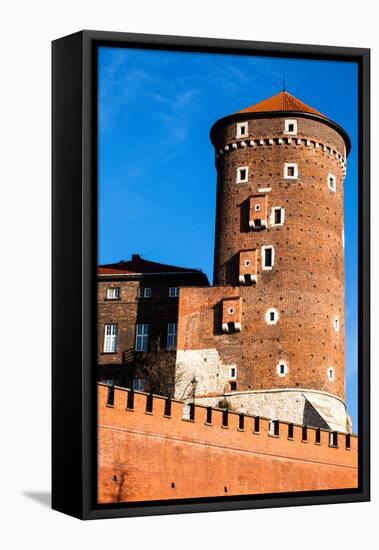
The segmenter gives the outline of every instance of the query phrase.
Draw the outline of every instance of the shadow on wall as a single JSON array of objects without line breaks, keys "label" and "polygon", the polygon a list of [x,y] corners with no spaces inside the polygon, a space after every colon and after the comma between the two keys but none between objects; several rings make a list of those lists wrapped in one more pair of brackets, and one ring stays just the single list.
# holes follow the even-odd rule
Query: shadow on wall
[{"label": "shadow on wall", "polygon": [[304,409],[303,413],[304,425],[309,426],[316,426],[320,428],[329,430],[330,426],[327,424],[323,418],[306,398],[305,400]]}]

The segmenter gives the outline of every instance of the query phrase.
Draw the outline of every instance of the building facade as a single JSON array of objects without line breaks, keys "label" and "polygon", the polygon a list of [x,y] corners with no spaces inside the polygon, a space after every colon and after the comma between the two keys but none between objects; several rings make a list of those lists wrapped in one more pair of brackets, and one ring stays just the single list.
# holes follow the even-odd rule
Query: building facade
[{"label": "building facade", "polygon": [[[98,348],[97,353],[98,375],[99,379],[124,384],[130,381],[129,372],[136,355],[151,350],[153,346],[159,343],[160,347],[173,352],[173,360],[175,364],[175,356],[178,316],[178,299],[180,287],[209,285],[207,277],[201,270],[176,267],[146,260],[134,253],[130,260],[98,267]],[[139,381],[134,381],[138,388]]]},{"label": "building facade", "polygon": [[180,293],[176,366],[186,374],[176,389],[176,398],[187,400],[195,394],[198,403],[215,406],[224,398],[236,411],[333,430],[350,431],[351,425],[345,404],[344,236],[344,180],[350,140],[341,127],[287,92],[282,93],[217,121],[211,129],[217,173],[217,200],[213,287],[183,289]]}]

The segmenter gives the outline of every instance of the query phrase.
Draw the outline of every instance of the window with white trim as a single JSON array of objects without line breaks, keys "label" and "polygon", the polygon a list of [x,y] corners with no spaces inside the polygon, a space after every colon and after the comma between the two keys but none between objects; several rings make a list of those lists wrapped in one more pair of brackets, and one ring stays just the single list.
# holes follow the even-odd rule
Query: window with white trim
[{"label": "window with white trim", "polygon": [[150,298],[152,294],[152,289],[148,287],[140,287],[138,290],[138,297],[141,298]]},{"label": "window with white trim", "polygon": [[103,349],[104,353],[115,353],[117,350],[117,336],[118,328],[117,324],[106,324],[104,328],[104,340]]},{"label": "window with white trim", "polygon": [[237,168],[236,183],[247,183],[248,181],[248,166],[243,166],[245,167],[241,167]]},{"label": "window with white trim", "polygon": [[266,323],[269,325],[275,325],[278,321],[279,317],[279,313],[277,309],[275,308],[269,308],[266,312],[265,317]]},{"label": "window with white trim", "polygon": [[149,324],[137,324],[136,327],[135,351],[140,352],[144,352],[148,350]]},{"label": "window with white trim", "polygon": [[274,226],[280,226],[284,225],[285,213],[285,212],[284,208],[278,207],[272,207],[271,214],[271,225]]},{"label": "window with white trim", "polygon": [[282,361],[280,361],[277,365],[277,373],[280,377],[284,377],[288,372],[288,366],[286,362]]},{"label": "window with white trim", "polygon": [[297,179],[298,177],[298,167],[296,163],[285,163],[284,166],[284,178],[287,179]]},{"label": "window with white trim", "polygon": [[248,122],[239,122],[241,123],[237,123],[236,138],[240,138],[247,137],[248,135]]},{"label": "window with white trim", "polygon": [[134,380],[133,378],[133,390],[138,391],[144,391],[145,387],[145,380],[139,378],[135,378]]},{"label": "window with white trim", "polygon": [[329,173],[328,176],[328,187],[332,192],[336,192],[336,178],[333,174]]},{"label": "window with white trim", "polygon": [[327,376],[329,381],[332,382],[333,382],[335,378],[335,374],[334,369],[333,367],[329,367],[327,370]]},{"label": "window with white trim", "polygon": [[107,288],[107,292],[106,296],[108,300],[116,300],[120,298],[120,288]]},{"label": "window with white trim", "polygon": [[169,297],[178,297],[179,293],[179,288],[177,287],[169,287]]},{"label": "window with white trim", "polygon": [[273,268],[274,264],[275,251],[273,246],[269,245],[270,246],[263,246],[261,250],[262,260],[262,270],[270,270]]},{"label": "window with white trim", "polygon": [[339,332],[340,328],[340,322],[338,317],[337,316],[333,318],[333,327],[336,332]]},{"label": "window with white trim", "polygon": [[296,135],[297,133],[297,120],[285,120],[285,128],[284,133],[287,135]]},{"label": "window with white trim", "polygon": [[232,379],[236,379],[237,377],[237,369],[235,366],[230,368],[230,378]]},{"label": "window with white trim", "polygon": [[228,310],[228,314],[230,315],[234,314],[234,309],[233,307],[229,307]]},{"label": "window with white trim", "polygon": [[174,350],[176,349],[177,331],[177,324],[175,323],[168,323],[167,328],[167,350]]},{"label": "window with white trim", "polygon": [[250,265],[250,260],[248,259],[247,258],[244,262],[244,266],[247,267],[251,266]]}]

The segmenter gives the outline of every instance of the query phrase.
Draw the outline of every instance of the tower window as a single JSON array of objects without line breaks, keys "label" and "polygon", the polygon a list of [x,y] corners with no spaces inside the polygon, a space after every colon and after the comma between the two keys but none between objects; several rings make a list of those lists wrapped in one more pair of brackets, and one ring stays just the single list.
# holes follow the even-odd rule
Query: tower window
[{"label": "tower window", "polygon": [[275,308],[271,308],[267,310],[265,316],[266,323],[269,325],[275,325],[278,321],[279,317],[279,313],[277,309]]},{"label": "tower window", "polygon": [[118,328],[117,324],[106,324],[104,330],[104,342],[103,351],[106,353],[115,353],[117,350],[117,334]]},{"label": "tower window", "polygon": [[237,169],[237,174],[236,183],[247,183],[248,181],[248,167],[240,167],[238,168]]},{"label": "tower window", "polygon": [[179,288],[177,287],[169,287],[169,297],[178,297],[179,293]]},{"label": "tower window", "polygon": [[293,163],[285,163],[284,168],[284,178],[287,179],[297,179],[298,177],[298,169],[297,164]]},{"label": "tower window", "polygon": [[137,324],[136,327],[136,332],[135,351],[140,352],[144,352],[148,350],[148,345],[149,325],[147,324]]},{"label": "tower window", "polygon": [[144,287],[138,289],[138,297],[141,298],[150,298],[152,294],[151,289],[152,288]]},{"label": "tower window", "polygon": [[232,315],[233,313],[234,315],[234,309],[235,308],[232,307],[228,308],[228,314]]},{"label": "tower window", "polygon": [[237,389],[237,383],[236,381],[232,381],[231,383],[230,381],[230,391],[236,391]]},{"label": "tower window", "polygon": [[333,326],[335,331],[338,332],[339,332],[340,328],[340,322],[338,317],[334,317],[333,322]]},{"label": "tower window", "polygon": [[237,123],[236,139],[237,138],[246,137],[248,134],[248,122],[239,122],[241,123]]},{"label": "tower window", "polygon": [[177,324],[175,323],[168,323],[167,328],[167,350],[174,350],[176,349],[177,331]]},{"label": "tower window", "polygon": [[336,432],[330,432],[329,435],[329,446],[336,447],[338,446],[338,433]]},{"label": "tower window", "polygon": [[262,249],[262,269],[265,270],[271,270],[274,265],[274,247],[270,245],[268,246],[263,246]]},{"label": "tower window", "polygon": [[245,267],[249,267],[250,265],[250,260],[246,259],[248,260],[245,260],[244,265]]},{"label": "tower window", "polygon": [[232,379],[236,379],[237,377],[237,371],[236,367],[231,367],[230,370],[230,378]]},{"label": "tower window", "polygon": [[330,191],[336,192],[336,177],[333,175],[329,173],[328,176],[328,187]]},{"label": "tower window", "polygon": [[109,288],[108,287],[106,296],[108,300],[118,300],[120,297],[120,288]]},{"label": "tower window", "polygon": [[271,225],[274,226],[282,226],[284,223],[285,214],[285,210],[283,208],[279,207],[273,207],[271,211]]},{"label": "tower window", "polygon": [[255,211],[258,211],[256,212],[260,211],[261,207],[260,204],[256,204],[255,207]]},{"label": "tower window", "polygon": [[334,381],[335,377],[334,367],[329,367],[327,370],[327,375],[328,379],[330,382]]},{"label": "tower window", "polygon": [[279,362],[277,365],[277,372],[280,377],[284,377],[288,372],[288,367],[287,363],[283,362]]},{"label": "tower window", "polygon": [[297,133],[297,121],[295,120],[285,120],[285,128],[284,133],[288,135],[296,135]]}]

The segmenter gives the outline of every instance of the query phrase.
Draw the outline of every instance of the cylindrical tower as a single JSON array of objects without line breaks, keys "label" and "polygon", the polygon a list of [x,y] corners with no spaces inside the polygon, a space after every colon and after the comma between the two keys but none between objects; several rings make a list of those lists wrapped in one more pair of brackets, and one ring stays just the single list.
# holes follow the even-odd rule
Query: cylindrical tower
[{"label": "cylindrical tower", "polygon": [[[309,391],[307,404],[331,426],[343,426],[345,387],[344,337],[345,333],[344,304],[344,199],[343,186],[350,141],[344,130],[332,121],[286,92],[282,92],[273,97],[217,121],[211,131],[211,139],[215,148],[217,173],[217,195],[214,285],[239,286],[242,328],[237,336],[241,349],[238,371],[238,392],[233,392],[233,399],[243,405],[245,396],[252,395],[257,403],[257,391],[267,403],[267,390],[273,403],[277,403],[275,393]],[[340,419],[329,422],[328,417]],[[286,407],[281,396],[281,407]]]}]

